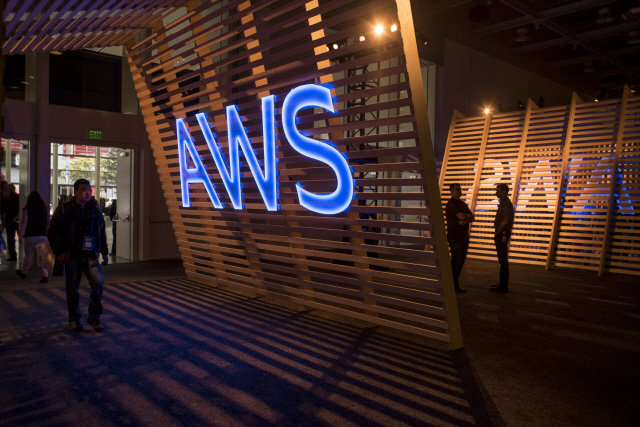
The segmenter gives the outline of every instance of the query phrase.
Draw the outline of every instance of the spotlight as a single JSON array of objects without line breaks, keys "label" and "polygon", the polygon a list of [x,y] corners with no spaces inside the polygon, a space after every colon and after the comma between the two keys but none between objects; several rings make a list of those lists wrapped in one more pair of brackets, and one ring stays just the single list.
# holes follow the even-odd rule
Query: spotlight
[{"label": "spotlight", "polygon": [[393,32],[397,31],[397,25],[393,24],[390,29],[392,33]]},{"label": "spotlight", "polygon": [[517,35],[515,39],[516,42],[526,42],[528,39],[529,41],[528,31],[526,28],[522,27],[517,30]]},{"label": "spotlight", "polygon": [[365,36],[360,36],[359,39],[360,42],[365,41]]},{"label": "spotlight", "polygon": [[339,46],[337,45],[339,44],[333,44],[333,46],[332,46],[334,50],[337,50]]},{"label": "spotlight", "polygon": [[489,114],[490,113],[490,109],[489,108],[485,108],[484,112],[485,114]]},{"label": "spotlight", "polygon": [[423,34],[418,30],[416,30],[415,35],[416,35],[416,39],[418,46],[427,46],[429,39]]},{"label": "spotlight", "polygon": [[381,25],[377,25],[375,28],[375,33],[379,35],[382,34],[383,31],[383,27]]},{"label": "spotlight", "polygon": [[603,24],[611,22],[613,19],[610,12],[609,8],[602,8],[598,10],[598,17],[595,21],[599,24]]}]

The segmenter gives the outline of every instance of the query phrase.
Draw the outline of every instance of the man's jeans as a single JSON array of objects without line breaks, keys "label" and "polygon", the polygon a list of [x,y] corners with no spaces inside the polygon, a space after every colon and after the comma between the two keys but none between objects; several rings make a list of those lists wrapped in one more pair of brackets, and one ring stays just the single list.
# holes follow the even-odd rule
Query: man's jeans
[{"label": "man's jeans", "polygon": [[98,320],[103,311],[102,308],[101,300],[103,293],[104,274],[98,258],[92,259],[84,257],[72,258],[69,262],[65,264],[66,284],[66,292],[69,315],[69,323],[75,322],[79,322],[81,318],[79,311],[79,299],[80,301],[79,288],[83,272],[88,278],[91,290],[88,311],[88,323]]},{"label": "man's jeans", "polygon": [[[509,275],[509,264],[508,257],[509,243],[511,235],[511,230],[505,230],[499,234],[494,236],[494,241],[496,248],[498,258],[500,265],[500,276],[499,287],[504,289],[508,289]],[[503,236],[505,237],[505,242],[502,241]]]},{"label": "man's jeans", "polygon": [[459,286],[459,278],[465,262],[467,255],[469,244],[469,237],[459,237],[455,238],[448,235],[448,241],[451,253],[451,264],[455,288]]}]

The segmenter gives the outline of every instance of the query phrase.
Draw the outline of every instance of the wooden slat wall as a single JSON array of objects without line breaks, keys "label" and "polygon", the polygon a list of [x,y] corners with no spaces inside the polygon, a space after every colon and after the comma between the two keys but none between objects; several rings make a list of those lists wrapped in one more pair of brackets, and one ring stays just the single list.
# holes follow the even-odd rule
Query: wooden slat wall
[{"label": "wooden slat wall", "polygon": [[144,30],[152,22],[173,12],[189,0],[86,0],[64,1],[40,0],[7,0],[2,19],[6,22],[6,32],[3,47],[4,54],[21,54],[37,52],[63,51],[93,47],[117,46],[123,44],[125,40]]},{"label": "wooden slat wall", "polygon": [[[309,2],[305,1],[262,1],[189,1],[179,26],[167,20],[157,22],[141,41],[128,40],[126,47],[149,137],[188,277],[242,288],[449,342],[454,348],[461,346],[456,304],[445,251],[444,268],[438,260],[436,242],[444,234],[444,223],[432,220],[428,197],[422,187],[433,186],[436,206],[440,204],[436,182],[428,182],[421,173],[425,164],[436,170],[433,155],[423,157],[413,108],[398,109],[415,105],[410,91],[418,87],[403,59],[407,52],[399,32],[387,32],[391,23],[400,23],[395,0]],[[279,165],[279,212],[267,212],[248,167],[243,168],[243,211],[234,211],[193,113],[207,112],[223,152],[228,151],[224,107],[236,104],[260,160],[262,155],[261,97],[276,94],[276,125]],[[314,192],[333,192],[335,176],[329,167],[299,155],[287,142],[280,124],[280,108],[287,93],[294,87],[309,83],[332,85],[336,114],[311,109],[300,112],[298,127],[317,139],[328,138],[349,160],[359,189],[348,212],[329,216],[312,213],[298,204],[295,182]],[[184,117],[225,209],[215,210],[201,184],[191,185],[192,208],[182,209],[175,124],[177,119]],[[361,16],[385,16],[387,31],[384,36],[375,36],[371,22]],[[346,91],[346,86],[365,82],[379,78],[380,85],[360,92]],[[370,98],[366,105],[345,109],[346,100]],[[347,116],[367,112],[366,121],[347,122]],[[403,222],[402,215],[422,216],[423,222]],[[347,77],[346,71],[368,65],[367,71]],[[348,137],[350,130],[377,129],[355,137]],[[176,50],[189,43],[193,48],[175,55]],[[338,50],[327,49],[333,42],[342,44]],[[423,202],[402,208],[403,201]],[[415,192],[402,191],[402,186],[418,188]],[[186,37],[178,44],[171,44],[179,36]],[[357,41],[365,33],[366,41]]]},{"label": "wooden slat wall", "polygon": [[[640,275],[640,222],[638,215],[640,196],[640,98],[634,97],[627,86],[623,99],[584,103],[574,93],[574,100],[570,106],[539,108],[529,100],[526,110],[490,116],[463,118],[457,112],[453,121],[440,179],[443,207],[450,196],[448,186],[456,181],[462,184],[463,198],[475,211],[477,219],[471,228],[469,257],[496,260],[493,240],[493,220],[497,206],[494,186],[501,182],[509,184],[516,212],[514,227],[510,248],[510,260],[528,264],[586,269],[602,273],[609,271]],[[482,134],[488,134],[486,147],[482,147]],[[479,184],[476,171],[481,170]]]}]

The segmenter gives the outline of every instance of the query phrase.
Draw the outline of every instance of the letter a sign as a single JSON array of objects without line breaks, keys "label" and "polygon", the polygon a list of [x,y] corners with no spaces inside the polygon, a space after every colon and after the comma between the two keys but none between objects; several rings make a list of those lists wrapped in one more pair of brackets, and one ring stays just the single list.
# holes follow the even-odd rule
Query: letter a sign
[{"label": "letter a sign", "polygon": [[[240,174],[239,148],[241,148],[266,207],[270,212],[279,210],[276,174],[275,119],[275,96],[268,96],[261,99],[263,136],[264,164],[264,171],[262,170],[235,105],[226,107],[229,154],[229,167],[225,164],[223,153],[212,132],[205,113],[196,114],[196,118],[216,167],[234,208],[238,210],[243,209]],[[335,214],[347,210],[354,195],[354,183],[351,170],[345,157],[326,141],[320,141],[304,136],[298,131],[295,121],[297,112],[304,108],[321,107],[334,112],[330,89],[317,85],[304,85],[291,90],[285,98],[282,108],[282,123],[286,138],[292,147],[300,154],[328,165],[335,173],[337,184],[335,191],[328,194],[320,194],[309,192],[298,182],[296,188],[300,204],[307,209],[322,214]],[[182,198],[183,207],[191,207],[189,196],[189,183],[202,183],[214,207],[219,209],[224,208],[208,175],[191,137],[185,119],[178,119],[176,125]],[[193,165],[189,167],[187,157],[187,151]]]}]

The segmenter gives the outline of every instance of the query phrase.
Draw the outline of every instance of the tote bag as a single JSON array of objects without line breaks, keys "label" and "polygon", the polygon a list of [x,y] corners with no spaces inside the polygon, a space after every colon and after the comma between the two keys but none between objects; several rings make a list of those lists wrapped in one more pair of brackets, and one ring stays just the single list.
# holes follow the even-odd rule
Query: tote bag
[{"label": "tote bag", "polygon": [[56,259],[56,257],[51,248],[48,240],[46,240],[38,244],[35,247],[37,253],[41,258],[42,265],[48,272],[51,277]]}]

